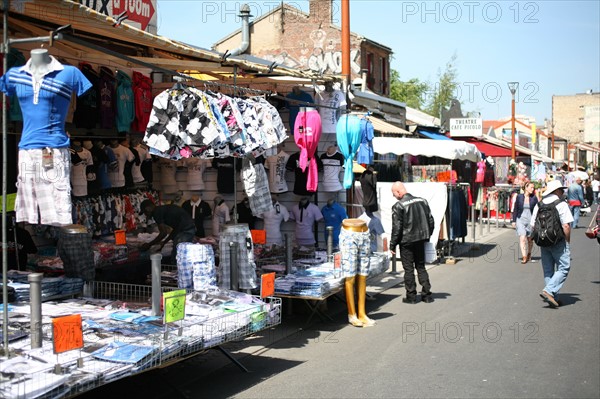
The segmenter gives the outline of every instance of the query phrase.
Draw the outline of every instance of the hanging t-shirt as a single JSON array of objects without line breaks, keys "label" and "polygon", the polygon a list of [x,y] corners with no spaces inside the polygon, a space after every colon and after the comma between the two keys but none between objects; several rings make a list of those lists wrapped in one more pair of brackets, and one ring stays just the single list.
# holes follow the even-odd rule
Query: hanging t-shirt
[{"label": "hanging t-shirt", "polygon": [[338,248],[339,244],[339,237],[341,230],[342,223],[344,219],[349,218],[344,208],[337,202],[333,202],[331,205],[327,204],[321,209],[322,214],[325,222],[325,239],[327,243],[328,237],[328,231],[327,227],[332,225],[333,229],[332,235],[333,237],[333,246]]},{"label": "hanging t-shirt", "polygon": [[336,150],[334,154],[330,155],[327,153],[322,154],[320,158],[323,165],[323,180],[320,187],[322,192],[336,192],[342,190],[343,187],[340,181],[340,174],[345,160],[342,154],[341,154]]},{"label": "hanging t-shirt", "polygon": [[[300,153],[296,152],[290,156],[286,165],[286,169],[289,171],[293,171],[295,175],[295,179],[294,184],[293,193],[300,196],[311,195],[314,193],[307,190],[308,172],[308,168],[303,172],[299,165]],[[317,163],[317,167],[319,171],[323,171],[323,165],[319,157],[315,156],[315,159]]]},{"label": "hanging t-shirt", "polygon": [[377,193],[376,189],[377,181],[376,175],[371,170],[367,169],[362,174],[360,178],[360,182],[363,195],[363,206],[366,211],[374,212],[378,210]]},{"label": "hanging t-shirt", "polygon": [[[289,101],[287,106],[289,110],[289,125],[292,132],[294,131],[295,121],[300,107],[305,107],[306,105],[299,104],[293,101]],[[313,97],[306,92],[300,90],[298,94],[293,91],[287,94],[286,98],[293,100],[301,101],[305,103],[314,103]]]},{"label": "hanging t-shirt", "polygon": [[336,133],[337,122],[341,114],[340,108],[344,107],[346,104],[346,96],[342,91],[338,90],[328,91],[324,90],[317,93],[316,98],[316,104],[326,106],[324,107],[319,107],[319,112],[321,117],[322,127],[322,133]]},{"label": "hanging t-shirt", "polygon": [[290,209],[290,220],[296,221],[295,232],[295,242],[300,245],[307,246],[313,246],[316,242],[313,227],[314,223],[323,220],[323,215],[317,206],[313,203],[307,202],[307,204],[303,206],[296,204]]},{"label": "hanging t-shirt", "polygon": [[226,223],[230,221],[230,211],[228,205],[223,201],[222,203],[216,206],[213,212],[212,227],[212,236],[219,237],[221,230]]},{"label": "hanging t-shirt", "polygon": [[98,73],[94,70],[92,65],[88,63],[82,62],[80,64],[81,72],[93,86],[91,90],[89,90],[82,96],[78,99],[73,121],[78,128],[94,129],[96,127],[99,117],[99,89],[100,79]]},{"label": "hanging t-shirt", "polygon": [[91,152],[84,148],[80,148],[76,153],[80,161],[72,165],[71,170],[71,175],[72,195],[78,197],[84,196],[88,195],[87,167],[93,165],[93,161]]},{"label": "hanging t-shirt", "polygon": [[176,181],[176,169],[177,165],[176,161],[168,160],[170,159],[161,158],[159,162],[160,164],[160,186],[163,193],[171,194],[178,191],[178,187]]},{"label": "hanging t-shirt", "polygon": [[33,87],[30,65],[31,59],[24,66],[12,68],[0,78],[0,91],[10,95],[17,95],[24,117],[23,129],[19,145],[19,149],[37,149],[46,147],[57,148],[64,148],[69,146],[70,142],[65,130],[65,120],[73,92],[80,96],[93,86],[80,70],[72,66],[64,66],[51,56],[51,62],[48,68],[49,72],[43,77],[38,89]]},{"label": "hanging t-shirt", "polygon": [[116,81],[112,71],[110,68],[102,66],[100,69],[99,92],[100,128],[111,129],[114,127],[115,118]]},{"label": "hanging t-shirt", "polygon": [[374,159],[374,151],[372,141],[374,137],[374,128],[371,121],[370,121],[362,117],[361,122],[361,141],[360,145],[358,149],[357,158],[357,163],[362,164],[372,164]]},{"label": "hanging t-shirt", "polygon": [[[227,157],[225,158],[215,158],[213,161],[212,166],[217,169],[217,192],[224,194],[230,194],[234,193],[234,181],[235,177],[234,164],[234,157]],[[241,166],[241,161],[237,164]]]},{"label": "hanging t-shirt", "polygon": [[108,175],[111,182],[112,188],[125,187],[125,174],[124,176],[125,164],[127,162],[131,162],[134,160],[134,156],[132,152],[127,148],[119,144],[117,147],[111,147],[112,150],[116,158],[117,164],[109,167]]},{"label": "hanging t-shirt", "polygon": [[283,237],[281,231],[281,222],[289,220],[290,216],[289,212],[286,207],[282,205],[276,200],[271,210],[258,216],[264,220],[264,229],[266,232],[266,245],[282,245],[283,241]]},{"label": "hanging t-shirt", "polygon": [[186,191],[188,188],[187,184],[188,178],[188,172],[187,168],[183,159],[176,162],[176,169],[175,178],[178,190],[182,191]]},{"label": "hanging t-shirt", "polygon": [[286,180],[286,165],[291,155],[283,151],[281,151],[275,155],[266,157],[265,166],[269,171],[268,176],[269,185],[271,193],[280,193],[287,192],[288,188]]},{"label": "hanging t-shirt", "polygon": [[200,191],[205,190],[205,184],[203,178],[203,174],[206,168],[210,166],[210,161],[197,158],[187,158],[183,160],[188,170],[187,175],[187,190],[196,191]]},{"label": "hanging t-shirt", "polygon": [[141,171],[142,165],[144,162],[148,162],[151,160],[151,156],[147,147],[138,144],[134,149],[138,152],[140,163],[138,164],[134,163],[132,167],[132,175],[134,183],[140,183],[146,181]]}]

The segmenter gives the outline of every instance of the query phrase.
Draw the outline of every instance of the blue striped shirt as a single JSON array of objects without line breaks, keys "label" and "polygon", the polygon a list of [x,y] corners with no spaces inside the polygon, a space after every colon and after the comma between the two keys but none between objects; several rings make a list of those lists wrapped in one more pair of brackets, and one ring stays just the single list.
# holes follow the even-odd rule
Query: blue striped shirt
[{"label": "blue striped shirt", "polygon": [[7,73],[0,78],[0,91],[10,95],[17,95],[24,117],[22,135],[19,144],[19,149],[36,149],[48,147],[55,148],[69,147],[69,139],[65,130],[65,120],[71,98],[72,91],[80,96],[92,86],[78,68],[71,66],[63,66],[53,56],[48,72],[42,79],[39,88],[34,88],[33,80],[30,68],[31,60],[24,66],[11,68]]}]

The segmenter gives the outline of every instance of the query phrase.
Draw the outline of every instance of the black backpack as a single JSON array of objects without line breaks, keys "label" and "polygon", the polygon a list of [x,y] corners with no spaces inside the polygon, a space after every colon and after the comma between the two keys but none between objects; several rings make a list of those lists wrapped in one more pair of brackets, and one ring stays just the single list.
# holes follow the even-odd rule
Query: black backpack
[{"label": "black backpack", "polygon": [[550,204],[544,204],[541,200],[538,204],[538,210],[532,233],[532,239],[539,247],[548,247],[554,245],[565,238],[559,213],[556,207],[562,200],[558,199]]}]

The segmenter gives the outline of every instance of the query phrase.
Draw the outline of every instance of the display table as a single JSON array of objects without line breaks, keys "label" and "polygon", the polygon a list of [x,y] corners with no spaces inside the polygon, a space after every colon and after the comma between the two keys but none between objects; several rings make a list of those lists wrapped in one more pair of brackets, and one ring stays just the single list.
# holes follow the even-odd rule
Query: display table
[{"label": "display table", "polygon": [[[25,336],[9,345],[11,358],[0,358],[0,398],[71,397],[90,390],[101,385],[150,369],[169,365],[200,353],[205,349],[218,348],[224,343],[241,339],[249,335],[281,323],[281,300],[277,298],[262,299],[240,292],[215,290],[201,292],[189,290],[185,298],[185,319],[164,325],[162,317],[151,316],[149,302],[152,287],[110,283],[94,282],[85,290],[93,293],[92,297],[42,304],[42,348],[31,349],[29,334],[29,303],[9,304],[10,320],[9,336],[19,331],[24,332]],[[52,321],[58,316],[81,314],[83,333],[83,348],[57,354],[53,351]]]}]

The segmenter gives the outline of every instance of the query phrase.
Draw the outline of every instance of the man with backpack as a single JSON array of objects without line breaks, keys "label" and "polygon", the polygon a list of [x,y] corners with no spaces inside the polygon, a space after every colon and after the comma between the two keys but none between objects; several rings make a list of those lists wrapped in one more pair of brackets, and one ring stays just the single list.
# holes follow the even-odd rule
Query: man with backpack
[{"label": "man with backpack", "polygon": [[558,294],[568,275],[570,268],[570,235],[571,229],[570,224],[574,220],[567,203],[563,198],[565,186],[557,180],[553,180],[548,183],[541,200],[534,209],[530,224],[533,228],[532,235],[533,240],[541,249],[541,261],[544,275],[545,285],[539,296],[553,308],[559,308]]}]

